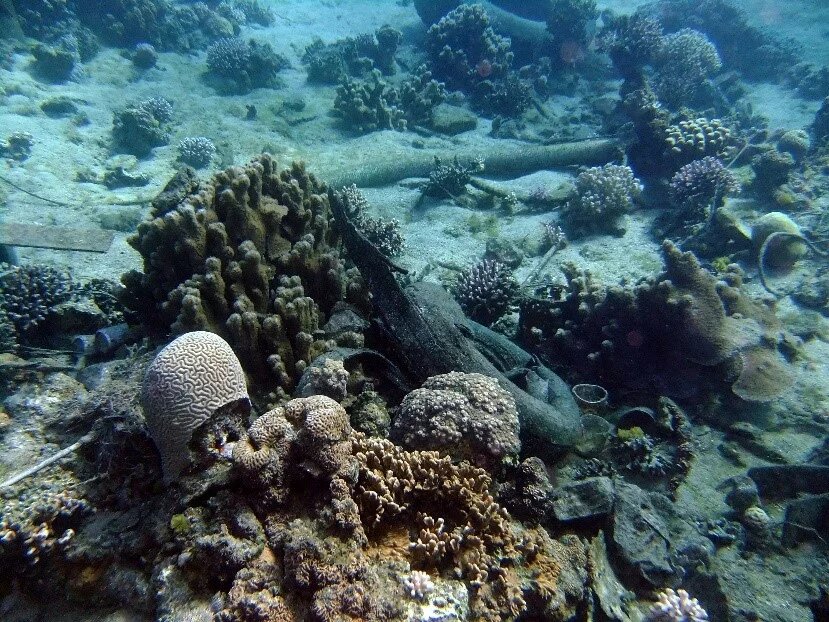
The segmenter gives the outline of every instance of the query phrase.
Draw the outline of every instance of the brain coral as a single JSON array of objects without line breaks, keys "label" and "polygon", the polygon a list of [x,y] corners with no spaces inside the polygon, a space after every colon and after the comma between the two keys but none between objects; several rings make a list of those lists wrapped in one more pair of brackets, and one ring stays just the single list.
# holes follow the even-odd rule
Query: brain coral
[{"label": "brain coral", "polygon": [[180,336],[161,350],[147,369],[142,385],[141,400],[150,433],[160,453],[166,481],[175,480],[189,461],[187,447],[194,431],[221,407],[240,400],[248,400],[245,377],[239,361],[228,343],[217,335],[203,331],[194,331]]},{"label": "brain coral", "polygon": [[518,415],[513,397],[493,379],[483,375],[453,372],[429,378],[421,388],[407,394],[393,423],[393,432],[408,449],[435,450],[446,453],[458,460],[467,460],[480,466],[497,466],[500,462],[517,456],[520,448]]}]

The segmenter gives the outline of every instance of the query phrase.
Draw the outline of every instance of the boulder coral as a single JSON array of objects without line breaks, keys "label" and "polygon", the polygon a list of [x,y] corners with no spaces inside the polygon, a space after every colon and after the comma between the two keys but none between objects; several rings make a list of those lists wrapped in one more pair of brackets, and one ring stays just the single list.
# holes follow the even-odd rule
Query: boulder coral
[{"label": "boulder coral", "polygon": [[279,394],[289,393],[309,362],[328,346],[318,331],[337,302],[346,299],[366,308],[367,300],[359,274],[343,265],[336,235],[330,225],[330,211],[324,186],[298,162],[280,172],[270,155],[261,155],[245,167],[233,167],[215,175],[210,181],[200,182],[186,174],[178,174],[152,204],[152,219],[141,223],[129,242],[144,257],[144,272],[133,271],[124,275],[124,302],[132,318],[153,330],[171,330],[175,335],[201,329],[221,335],[231,344],[246,371],[261,380],[269,380]]},{"label": "boulder coral", "polygon": [[410,392],[402,402],[392,428],[393,436],[401,440],[404,447],[411,449],[436,450],[451,456],[457,460],[465,460],[486,468],[497,467],[517,458],[520,447],[518,415],[513,397],[498,385],[497,381],[481,374],[468,374],[452,372],[428,379],[421,388]]}]

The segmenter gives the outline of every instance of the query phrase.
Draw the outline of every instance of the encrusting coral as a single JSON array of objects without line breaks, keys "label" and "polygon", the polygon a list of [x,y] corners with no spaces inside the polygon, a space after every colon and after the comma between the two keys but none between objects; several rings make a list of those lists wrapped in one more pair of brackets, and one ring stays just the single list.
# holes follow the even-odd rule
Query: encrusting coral
[{"label": "encrusting coral", "polygon": [[264,154],[243,168],[235,167],[216,174],[209,182],[199,182],[186,175],[177,175],[153,203],[152,219],[141,224],[130,242],[144,257],[144,272],[133,271],[124,275],[124,302],[132,317],[153,330],[171,330],[175,334],[202,329],[222,335],[230,343],[246,370],[257,378],[276,380],[276,392],[290,392],[307,364],[328,346],[317,331],[336,302],[346,299],[366,309],[367,299],[360,276],[343,265],[336,236],[330,225],[330,210],[324,187],[298,163],[280,173],[271,157]]}]

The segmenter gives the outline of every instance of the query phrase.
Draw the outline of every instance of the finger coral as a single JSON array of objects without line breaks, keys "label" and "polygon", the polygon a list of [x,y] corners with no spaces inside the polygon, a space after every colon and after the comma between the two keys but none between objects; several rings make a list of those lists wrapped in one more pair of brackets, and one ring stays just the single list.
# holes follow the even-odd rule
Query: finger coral
[{"label": "finger coral", "polygon": [[271,157],[264,154],[245,167],[235,167],[216,174],[209,182],[199,182],[186,175],[177,175],[153,203],[152,219],[141,224],[130,242],[144,257],[144,271],[125,274],[123,300],[132,318],[155,330],[169,329],[178,334],[194,330],[207,330],[226,337],[248,372],[267,382],[280,394],[290,393],[308,363],[327,347],[318,330],[337,302],[345,299],[365,309],[366,299],[360,277],[342,264],[336,233],[330,227],[330,210],[325,188],[299,164],[280,172]]}]

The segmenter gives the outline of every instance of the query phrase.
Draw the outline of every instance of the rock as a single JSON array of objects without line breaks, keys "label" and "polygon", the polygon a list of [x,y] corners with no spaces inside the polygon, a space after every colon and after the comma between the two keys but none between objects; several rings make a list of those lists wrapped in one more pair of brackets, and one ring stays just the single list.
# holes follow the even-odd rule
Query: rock
[{"label": "rock", "polygon": [[590,559],[589,570],[591,579],[590,584],[597,604],[608,620],[616,620],[620,622],[627,622],[629,618],[625,612],[627,608],[624,602],[634,596],[623,587],[615,573],[609,560],[604,532],[599,532],[598,536],[592,539],[590,546]]},{"label": "rock", "polygon": [[47,116],[54,118],[68,116],[77,113],[78,109],[75,103],[68,96],[57,96],[48,99],[41,103],[40,108]]},{"label": "rock", "polygon": [[539,523],[543,522],[551,513],[551,506],[554,489],[549,480],[544,463],[537,457],[529,457],[520,463],[516,470],[512,483],[506,486],[498,497],[503,497],[510,511],[523,520]]},{"label": "rock", "polygon": [[555,491],[552,505],[553,515],[556,520],[565,523],[576,521],[600,518],[610,513],[614,504],[614,485],[609,477],[600,476],[586,479],[567,484]]},{"label": "rock", "polygon": [[44,323],[44,333],[51,335],[72,335],[93,333],[97,330],[107,325],[107,318],[103,311],[92,301],[88,299],[78,299],[64,302],[56,306],[51,310]]},{"label": "rock", "polygon": [[103,176],[103,183],[109,190],[125,187],[139,187],[147,185],[150,181],[148,176],[142,173],[133,173],[126,171],[123,167],[119,166],[114,169],[106,171]]},{"label": "rock", "polygon": [[751,478],[745,475],[740,475],[727,480],[718,488],[727,488],[728,490],[725,497],[725,501],[736,513],[741,514],[748,508],[759,504],[759,492],[756,484]]},{"label": "rock", "polygon": [[790,548],[795,547],[801,543],[820,539],[825,541],[829,527],[825,518],[829,512],[829,493],[818,495],[812,495],[790,502],[786,507],[781,540],[783,545]]},{"label": "rock", "polygon": [[780,465],[755,467],[748,470],[748,476],[756,483],[761,496],[765,498],[795,498],[799,493],[822,494],[829,492],[829,466],[806,464],[797,465]]},{"label": "rock", "polygon": [[644,588],[650,588],[669,584],[676,579],[676,572],[670,560],[671,554],[669,543],[671,538],[664,520],[657,512],[648,493],[637,486],[617,481],[612,529],[610,536],[609,548],[614,552],[620,568],[624,570],[627,584]]},{"label": "rock", "polygon": [[477,127],[477,116],[473,113],[465,109],[449,104],[444,103],[437,106],[433,109],[431,127],[434,131],[442,134],[453,135],[472,130]]}]

